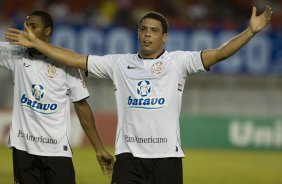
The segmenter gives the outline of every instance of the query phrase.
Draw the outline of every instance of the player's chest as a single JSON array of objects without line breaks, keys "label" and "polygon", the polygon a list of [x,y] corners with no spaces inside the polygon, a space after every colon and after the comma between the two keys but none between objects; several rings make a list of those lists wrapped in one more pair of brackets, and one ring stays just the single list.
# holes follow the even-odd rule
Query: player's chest
[{"label": "player's chest", "polygon": [[61,79],[59,80],[66,79],[66,74],[64,70],[65,69],[63,69],[54,63],[50,62],[47,60],[34,60],[24,59],[22,62],[21,71],[22,75],[30,79],[31,80],[43,80],[41,81],[48,80],[54,80]]},{"label": "player's chest", "polygon": [[145,80],[149,80],[156,83],[163,82],[161,83],[167,82],[171,80],[176,80],[181,76],[179,71],[173,63],[173,62],[166,61],[162,60],[158,60],[154,61],[148,61],[131,63],[127,63],[119,67],[120,71],[117,74],[117,78],[120,78],[128,83],[132,83],[134,84],[139,81]]}]

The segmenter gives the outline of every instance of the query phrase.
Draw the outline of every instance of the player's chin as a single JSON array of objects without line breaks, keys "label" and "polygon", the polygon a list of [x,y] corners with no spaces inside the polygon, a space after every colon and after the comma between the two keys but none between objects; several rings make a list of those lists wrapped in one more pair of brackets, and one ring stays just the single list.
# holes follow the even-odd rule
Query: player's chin
[{"label": "player's chin", "polygon": [[146,53],[144,54],[149,55],[152,51],[152,47],[150,46],[143,46],[141,49],[143,53]]}]

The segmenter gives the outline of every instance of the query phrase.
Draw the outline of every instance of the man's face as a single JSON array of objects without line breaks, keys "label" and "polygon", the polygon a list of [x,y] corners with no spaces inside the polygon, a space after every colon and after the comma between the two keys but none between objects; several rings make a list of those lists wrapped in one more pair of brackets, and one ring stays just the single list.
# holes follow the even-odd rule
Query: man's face
[{"label": "man's face", "polygon": [[141,50],[140,53],[142,57],[151,58],[157,57],[163,50],[164,44],[166,40],[167,36],[167,33],[163,33],[163,28],[162,30],[161,22],[157,20],[149,18],[144,18],[139,27],[138,34],[138,36],[139,46]]},{"label": "man's face", "polygon": [[50,28],[45,28],[45,27],[41,19],[41,17],[32,15],[30,16],[28,16],[25,21],[26,23],[26,24],[36,37],[44,41],[48,41],[50,37]]}]

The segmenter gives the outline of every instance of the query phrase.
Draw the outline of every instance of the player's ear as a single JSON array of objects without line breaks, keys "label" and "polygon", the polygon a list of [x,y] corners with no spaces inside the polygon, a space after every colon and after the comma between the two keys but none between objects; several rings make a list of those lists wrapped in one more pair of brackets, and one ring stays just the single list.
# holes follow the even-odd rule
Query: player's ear
[{"label": "player's ear", "polygon": [[52,32],[51,27],[47,27],[45,30],[45,35],[46,37],[50,37]]}]

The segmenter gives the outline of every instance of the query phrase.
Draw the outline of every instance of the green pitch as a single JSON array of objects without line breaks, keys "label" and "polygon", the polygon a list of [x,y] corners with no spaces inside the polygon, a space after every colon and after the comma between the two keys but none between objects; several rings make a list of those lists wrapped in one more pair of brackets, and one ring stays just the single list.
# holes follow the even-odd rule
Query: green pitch
[{"label": "green pitch", "polygon": [[[185,149],[186,156],[183,161],[184,169],[184,184],[222,184],[220,183],[229,184],[282,184],[282,155],[281,151],[262,151],[216,150],[210,150],[202,149],[204,150]],[[90,148],[76,148],[74,151],[74,161],[76,172],[77,184],[110,184],[110,179],[102,174],[96,160],[95,152]],[[0,147],[0,184],[8,184],[13,183],[12,163],[11,152],[7,147]],[[112,152],[113,152],[113,149],[108,149]]]}]

